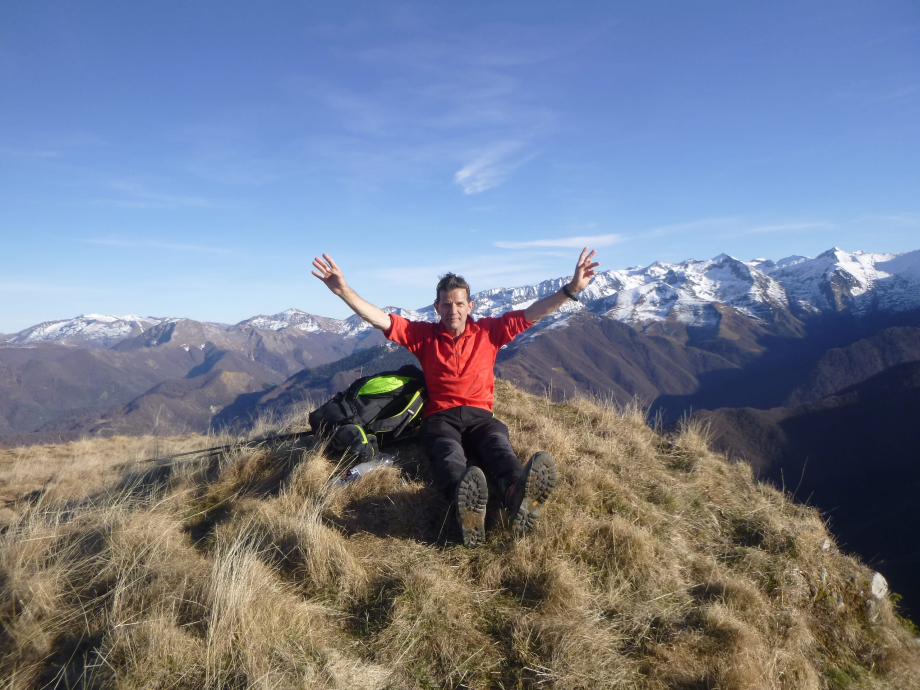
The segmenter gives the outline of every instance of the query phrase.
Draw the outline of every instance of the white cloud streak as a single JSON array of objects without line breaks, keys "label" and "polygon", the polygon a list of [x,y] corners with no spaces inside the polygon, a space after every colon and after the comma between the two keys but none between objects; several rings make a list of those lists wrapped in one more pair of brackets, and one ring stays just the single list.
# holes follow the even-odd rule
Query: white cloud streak
[{"label": "white cloud streak", "polygon": [[654,236],[677,234],[701,230],[707,228],[722,228],[726,226],[740,222],[740,219],[736,217],[713,217],[662,226],[652,229],[649,233]]},{"label": "white cloud streak", "polygon": [[163,192],[152,188],[146,184],[130,179],[116,179],[110,181],[107,186],[111,189],[124,195],[123,198],[102,200],[101,203],[118,206],[133,208],[231,208],[231,204],[199,196],[176,194]]},{"label": "white cloud streak", "polygon": [[308,160],[323,159],[323,165],[341,171],[339,178],[358,187],[385,185],[399,178],[431,184],[432,179],[455,185],[465,195],[477,195],[503,184],[535,155],[535,146],[551,132],[559,115],[548,104],[544,83],[518,68],[550,62],[583,46],[586,36],[561,36],[559,31],[534,31],[516,25],[514,33],[498,27],[417,40],[361,41],[358,37],[368,28],[345,27],[340,50],[380,76],[375,85],[357,89],[305,73],[286,74],[279,82],[282,89],[311,122],[331,124],[324,130],[316,129],[306,142]]},{"label": "white cloud streak", "polygon": [[662,226],[640,233],[640,235],[662,236],[689,233],[701,234],[708,230],[720,231],[717,237],[732,237],[744,235],[799,231],[819,231],[833,229],[835,224],[825,221],[814,221],[766,224],[753,226],[750,222],[738,217],[713,217]]},{"label": "white cloud streak", "polygon": [[920,225],[920,218],[907,214],[868,214],[853,219],[850,223],[881,223],[909,227]]},{"label": "white cloud streak", "polygon": [[532,155],[516,156],[524,146],[521,141],[501,141],[476,154],[474,158],[454,174],[454,182],[463,189],[464,194],[470,195],[481,193],[502,183],[512,172],[532,158]]},{"label": "white cloud streak", "polygon": [[816,222],[806,222],[764,225],[734,232],[729,235],[742,235],[794,231],[817,230],[829,230],[836,227],[834,224],[822,221]]},{"label": "white cloud streak", "polygon": [[27,294],[47,294],[51,295],[94,292],[100,292],[100,289],[83,286],[75,286],[61,285],[50,283],[23,281],[2,281],[0,284],[0,294],[14,294],[18,295]]},{"label": "white cloud streak", "polygon": [[473,293],[500,285],[522,285],[553,277],[550,266],[542,257],[530,255],[509,260],[506,254],[496,255],[464,256],[451,261],[434,264],[411,265],[385,268],[372,271],[376,283],[389,283],[415,288],[431,288],[432,295],[439,276],[450,271],[461,275],[469,282]]},{"label": "white cloud streak", "polygon": [[519,242],[511,241],[500,241],[492,243],[498,248],[509,249],[554,248],[566,248],[579,249],[587,246],[592,248],[609,246],[624,241],[626,238],[618,234],[603,234],[605,235],[579,236],[551,239],[545,239]]},{"label": "white cloud streak", "polygon": [[227,248],[202,245],[153,241],[141,241],[131,240],[115,237],[110,238],[92,238],[81,240],[86,243],[97,245],[126,248],[149,248],[180,253],[199,253],[222,254],[230,254],[234,252]]}]

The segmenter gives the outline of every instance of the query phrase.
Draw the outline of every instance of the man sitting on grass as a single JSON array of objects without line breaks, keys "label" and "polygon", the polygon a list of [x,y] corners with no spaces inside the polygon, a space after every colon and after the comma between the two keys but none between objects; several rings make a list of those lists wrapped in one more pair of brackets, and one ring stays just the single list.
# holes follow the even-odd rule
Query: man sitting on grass
[{"label": "man sitting on grass", "polygon": [[[346,283],[342,271],[327,253],[313,261],[313,274],[365,321],[384,332],[385,337],[406,347],[418,358],[424,373],[429,400],[424,409],[420,440],[432,464],[437,486],[454,503],[465,546],[472,547],[484,541],[488,476],[501,492],[504,506],[513,514],[512,529],[520,535],[532,528],[544,503],[555,487],[556,475],[551,455],[538,451],[524,467],[514,453],[506,425],[493,417],[494,364],[499,349],[540,319],[548,315],[585,288],[595,273],[594,251],[583,248],[570,283],[557,292],[534,303],[524,310],[510,311],[497,318],[488,317],[477,320],[469,317],[474,308],[467,282],[452,273],[443,276],[437,286],[435,308],[440,317],[440,323],[410,321],[398,315],[386,313],[361,298]],[[476,449],[481,467],[469,465],[462,446]]]}]

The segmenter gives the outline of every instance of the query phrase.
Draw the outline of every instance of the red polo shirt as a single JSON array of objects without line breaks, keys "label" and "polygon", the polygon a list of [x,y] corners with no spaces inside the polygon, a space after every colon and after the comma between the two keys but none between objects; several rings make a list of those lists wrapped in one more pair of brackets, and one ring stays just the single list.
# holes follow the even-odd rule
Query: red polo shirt
[{"label": "red polo shirt", "polygon": [[499,349],[534,323],[523,317],[524,311],[507,312],[498,318],[486,317],[477,321],[469,316],[464,331],[457,339],[453,338],[440,322],[436,323],[410,321],[396,314],[390,314],[391,325],[384,333],[385,337],[404,346],[418,358],[424,373],[429,400],[425,406],[423,417],[448,409],[463,405],[478,407],[491,411],[494,399],[494,365]]}]

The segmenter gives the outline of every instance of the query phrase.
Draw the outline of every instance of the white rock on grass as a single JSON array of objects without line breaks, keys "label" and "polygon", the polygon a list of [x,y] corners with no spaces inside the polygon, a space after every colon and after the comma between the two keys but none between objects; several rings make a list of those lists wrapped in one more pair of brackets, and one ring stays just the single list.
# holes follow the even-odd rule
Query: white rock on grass
[{"label": "white rock on grass", "polygon": [[888,584],[885,578],[880,573],[876,572],[873,576],[871,582],[871,593],[878,599],[882,599],[888,594],[889,590]]}]

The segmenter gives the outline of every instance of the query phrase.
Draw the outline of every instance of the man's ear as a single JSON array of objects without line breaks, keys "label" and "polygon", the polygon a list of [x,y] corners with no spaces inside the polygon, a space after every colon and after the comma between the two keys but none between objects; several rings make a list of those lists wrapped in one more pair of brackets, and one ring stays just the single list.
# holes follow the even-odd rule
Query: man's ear
[{"label": "man's ear", "polygon": [[473,311],[475,307],[475,303],[472,301],[469,302],[469,307],[471,312]]}]

